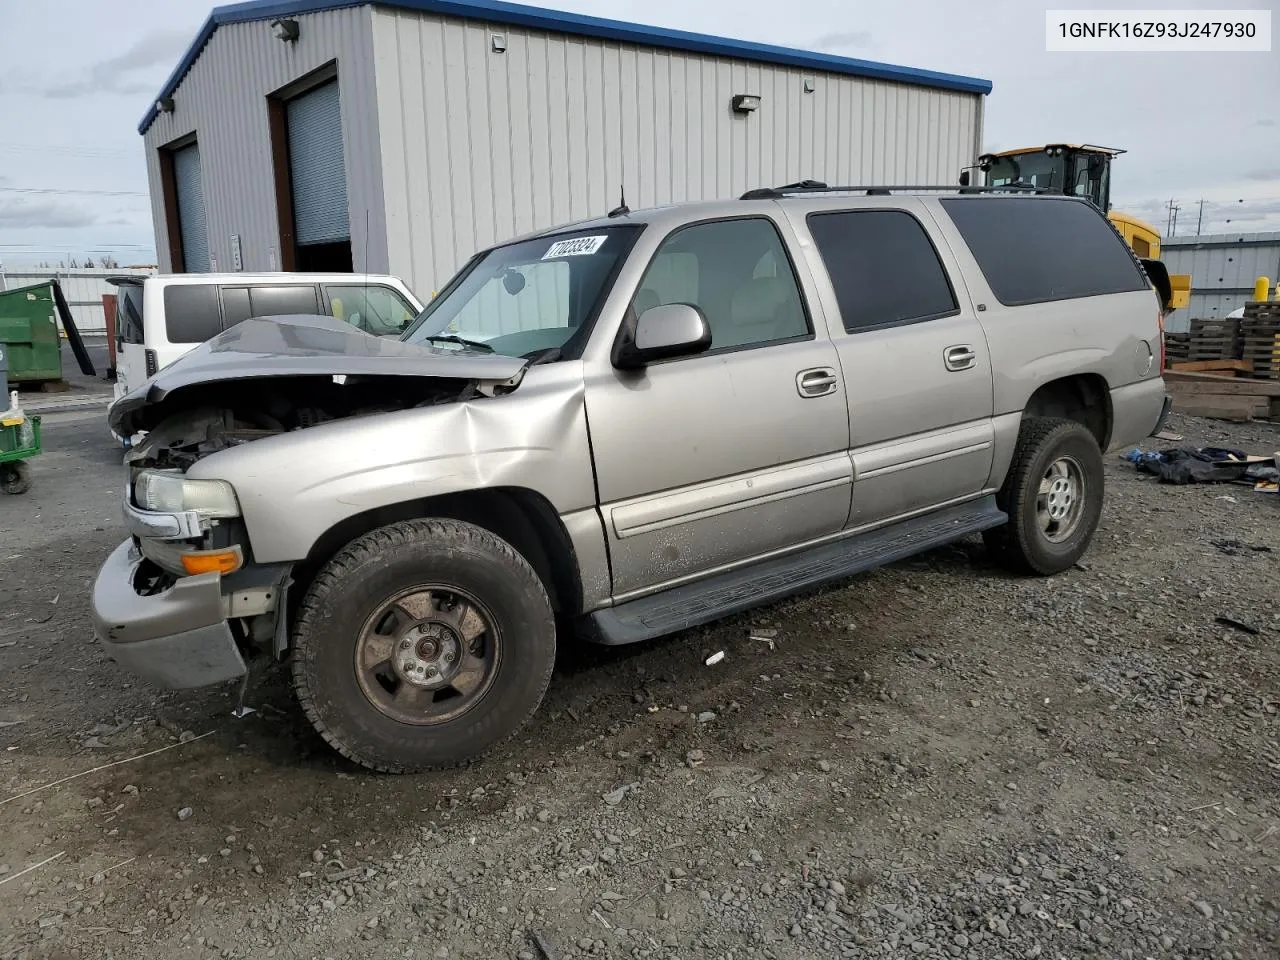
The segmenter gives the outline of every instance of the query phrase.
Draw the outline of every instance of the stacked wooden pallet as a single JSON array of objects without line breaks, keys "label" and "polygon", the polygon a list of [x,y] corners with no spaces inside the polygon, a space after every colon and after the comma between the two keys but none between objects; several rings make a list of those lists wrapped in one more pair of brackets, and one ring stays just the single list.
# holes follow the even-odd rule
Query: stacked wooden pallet
[{"label": "stacked wooden pallet", "polygon": [[1191,361],[1240,358],[1240,320],[1218,318],[1216,319],[1192,319],[1190,326],[1190,341],[1187,359]]},{"label": "stacked wooden pallet", "polygon": [[1241,327],[1242,358],[1250,362],[1252,375],[1257,378],[1280,379],[1280,302],[1252,302],[1246,305]]},{"label": "stacked wooden pallet", "polygon": [[[1221,372],[1206,372],[1198,370],[1172,369],[1164,371],[1166,390],[1173,399],[1173,410],[1190,415],[1242,422],[1254,419],[1280,419],[1280,380],[1260,379],[1231,375],[1242,371],[1226,366],[1233,363],[1245,367],[1245,361],[1219,361],[1218,365],[1224,368]],[[1178,366],[1199,366],[1203,364],[1189,363]]]},{"label": "stacked wooden pallet", "polygon": [[1190,333],[1165,333],[1166,367],[1172,366],[1172,364],[1189,360],[1190,346]]}]

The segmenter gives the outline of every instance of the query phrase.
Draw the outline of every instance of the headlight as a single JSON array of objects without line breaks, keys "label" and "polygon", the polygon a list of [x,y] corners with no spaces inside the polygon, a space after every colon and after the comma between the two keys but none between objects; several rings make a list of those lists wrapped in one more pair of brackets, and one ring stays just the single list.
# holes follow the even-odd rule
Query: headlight
[{"label": "headlight", "polygon": [[205,518],[224,518],[237,517],[241,514],[233,487],[227,481],[186,479],[182,474],[143,469],[134,481],[134,494],[137,505],[147,511],[170,513],[193,511]]}]

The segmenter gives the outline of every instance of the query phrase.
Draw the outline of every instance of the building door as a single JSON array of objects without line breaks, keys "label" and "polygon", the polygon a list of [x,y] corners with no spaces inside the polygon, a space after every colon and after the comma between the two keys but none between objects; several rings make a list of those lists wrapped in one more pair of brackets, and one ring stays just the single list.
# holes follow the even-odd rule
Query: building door
[{"label": "building door", "polygon": [[296,270],[346,272],[353,270],[338,82],[335,78],[286,101],[284,107],[286,122],[292,199]]},{"label": "building door", "polygon": [[172,155],[174,188],[176,197],[177,218],[184,272],[210,272],[210,263],[199,151],[196,142],[173,151]]}]

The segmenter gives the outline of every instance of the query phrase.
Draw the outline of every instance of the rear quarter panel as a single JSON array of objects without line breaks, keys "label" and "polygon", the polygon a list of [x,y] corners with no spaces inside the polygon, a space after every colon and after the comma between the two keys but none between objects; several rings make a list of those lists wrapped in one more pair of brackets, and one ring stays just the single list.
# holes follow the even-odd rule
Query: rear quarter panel
[{"label": "rear quarter panel", "polygon": [[1078,374],[1096,374],[1104,379],[1112,398],[1113,416],[1112,447],[1145,437],[1158,419],[1164,391],[1159,361],[1160,351],[1159,302],[1153,289],[1007,307],[995,297],[978,264],[953,223],[936,205],[932,211],[941,233],[957,259],[987,339],[992,365],[994,412],[996,418],[1020,415],[1032,394],[1045,383]]}]

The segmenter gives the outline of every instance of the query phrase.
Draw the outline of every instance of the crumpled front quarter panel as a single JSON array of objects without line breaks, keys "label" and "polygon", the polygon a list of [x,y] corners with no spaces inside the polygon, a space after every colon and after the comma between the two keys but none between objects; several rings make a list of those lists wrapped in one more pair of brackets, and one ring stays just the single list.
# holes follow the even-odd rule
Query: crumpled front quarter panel
[{"label": "crumpled front quarter panel", "polygon": [[239,498],[256,563],[295,561],[304,557],[319,537],[339,522],[372,509],[455,492],[500,487],[520,487],[541,493],[562,515],[594,505],[594,487],[587,433],[581,363],[574,361],[530,367],[518,389],[506,395],[342,420],[261,440],[211,455],[190,468],[189,477],[227,479]]}]

